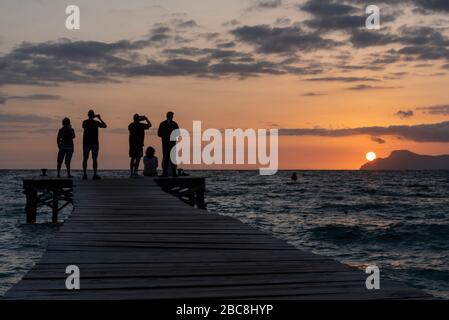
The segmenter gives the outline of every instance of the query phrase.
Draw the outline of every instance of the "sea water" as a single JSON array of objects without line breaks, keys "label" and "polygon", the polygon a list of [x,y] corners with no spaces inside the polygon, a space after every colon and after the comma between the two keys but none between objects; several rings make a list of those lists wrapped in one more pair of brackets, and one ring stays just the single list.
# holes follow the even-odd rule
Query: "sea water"
[{"label": "sea water", "polygon": [[[192,171],[192,175],[207,177],[206,201],[210,212],[231,216],[289,242],[298,248],[329,256],[339,261],[361,268],[371,265],[379,266],[382,275],[398,280],[442,298],[449,298],[449,171],[366,172],[356,171],[298,171],[298,182],[290,182],[291,171],[283,171],[274,176],[260,176],[257,171]],[[57,232],[58,227],[51,224],[51,213],[47,210],[38,214],[38,225],[25,225],[24,198],[22,191],[22,181],[23,177],[39,175],[37,171],[0,171],[0,295],[21,278],[42,255],[49,239]],[[105,171],[102,176],[127,176],[128,171]],[[62,220],[68,216],[70,208],[62,213]],[[81,176],[80,172],[74,172],[75,176]]]}]

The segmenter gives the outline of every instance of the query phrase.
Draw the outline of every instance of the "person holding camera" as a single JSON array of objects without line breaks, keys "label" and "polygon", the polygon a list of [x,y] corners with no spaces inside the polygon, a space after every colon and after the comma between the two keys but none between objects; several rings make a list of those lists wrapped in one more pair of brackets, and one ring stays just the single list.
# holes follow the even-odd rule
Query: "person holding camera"
[{"label": "person holding camera", "polygon": [[[130,174],[132,178],[138,176],[138,171],[141,159],[143,156],[143,151],[145,135],[145,131],[150,129],[152,125],[148,118],[145,116],[140,116],[136,113],[133,118],[133,122],[128,126],[129,136],[129,157],[131,158],[130,163]],[[141,122],[145,121],[145,123]]]},{"label": "person holding camera", "polygon": [[[98,165],[97,158],[98,160],[99,146],[99,128],[107,128],[106,123],[102,119],[100,115],[96,115],[94,111],[90,110],[88,113],[88,119],[84,121],[82,126],[84,130],[83,139],[83,180],[87,180],[87,163],[90,153],[92,153],[93,167],[94,174],[93,176],[93,180],[101,180],[97,173]],[[99,121],[94,120],[98,119]]]}]

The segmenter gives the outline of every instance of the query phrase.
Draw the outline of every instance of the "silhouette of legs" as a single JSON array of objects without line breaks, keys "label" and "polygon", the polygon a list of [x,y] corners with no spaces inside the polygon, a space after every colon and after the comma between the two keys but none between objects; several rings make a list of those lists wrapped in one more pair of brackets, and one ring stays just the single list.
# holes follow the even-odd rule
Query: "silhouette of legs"
[{"label": "silhouette of legs", "polygon": [[87,164],[90,152],[92,153],[93,167],[94,174],[93,177],[94,180],[98,180],[102,179],[98,176],[97,172],[98,168],[98,160],[99,146],[97,145],[84,145],[83,152],[83,170],[84,174],[83,175],[83,179],[86,180],[87,178]]},{"label": "silhouette of legs", "polygon": [[57,177],[60,177],[60,174],[63,161],[65,160],[65,163],[67,171],[67,176],[72,179],[71,172],[71,161],[73,154],[73,149],[60,149],[58,153],[57,166]]},{"label": "silhouette of legs", "polygon": [[70,162],[66,162],[66,166],[67,174],[68,178],[72,178],[71,171],[71,164]]},{"label": "silhouette of legs", "polygon": [[134,165],[135,158],[131,158],[130,161],[130,174],[132,175],[134,172],[135,163]]},{"label": "silhouette of legs", "polygon": [[62,164],[62,162],[58,161],[57,164],[57,175],[58,179],[60,177],[60,173]]},{"label": "silhouette of legs", "polygon": [[93,168],[94,173],[93,178],[95,180],[100,180],[100,178],[97,173],[98,167],[98,160],[99,147],[98,145],[94,145],[92,149]]},{"label": "silhouette of legs", "polygon": [[87,163],[89,155],[89,151],[86,152],[86,148],[84,148],[83,157],[83,179],[86,180],[87,178]]},{"label": "silhouette of legs", "polygon": [[168,168],[170,167],[172,172],[172,176],[176,177],[177,175],[177,168],[176,164],[171,161],[171,152],[172,148],[177,144],[175,143],[167,143],[163,144],[163,175],[161,176],[168,177]]},{"label": "silhouette of legs", "polygon": [[131,175],[137,175],[138,171],[140,165],[141,157],[132,157],[130,161],[130,171]]},{"label": "silhouette of legs", "polygon": [[97,159],[94,159],[93,162],[93,167],[94,175],[97,175],[98,166],[98,162]]},{"label": "silhouette of legs", "polygon": [[64,154],[62,149],[59,149],[59,151],[57,157],[57,176],[59,179],[60,175],[60,174],[62,163],[64,159]]},{"label": "silhouette of legs", "polygon": [[168,144],[163,144],[163,160],[162,162],[163,172],[162,176],[164,177],[168,177],[168,171],[170,155],[170,148]]}]

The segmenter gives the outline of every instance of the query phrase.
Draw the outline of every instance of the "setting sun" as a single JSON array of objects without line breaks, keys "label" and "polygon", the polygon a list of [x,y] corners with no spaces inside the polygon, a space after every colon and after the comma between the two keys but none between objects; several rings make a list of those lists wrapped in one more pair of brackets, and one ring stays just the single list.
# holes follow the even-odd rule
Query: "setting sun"
[{"label": "setting sun", "polygon": [[372,152],[368,152],[366,155],[366,159],[369,161],[374,161],[377,157],[376,153]]}]

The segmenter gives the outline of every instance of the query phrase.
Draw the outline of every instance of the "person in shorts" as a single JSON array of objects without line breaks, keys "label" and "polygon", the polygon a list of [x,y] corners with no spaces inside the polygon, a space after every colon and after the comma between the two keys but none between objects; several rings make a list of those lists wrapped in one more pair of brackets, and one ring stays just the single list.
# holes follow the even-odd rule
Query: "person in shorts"
[{"label": "person in shorts", "polygon": [[[93,176],[93,180],[98,180],[102,179],[97,175],[98,165],[99,141],[99,128],[107,128],[107,124],[103,121],[100,115],[96,115],[94,111],[90,110],[88,113],[88,119],[83,122],[83,127],[84,131],[83,138],[83,180],[87,180],[87,162],[89,158],[89,154],[92,153],[93,167],[94,174]],[[97,118],[99,121],[94,120]]]},{"label": "person in shorts", "polygon": [[[143,156],[143,151],[145,135],[145,131],[150,129],[152,125],[148,118],[145,116],[141,116],[136,113],[133,117],[133,122],[128,126],[129,136],[129,146],[130,168],[130,174],[132,178],[138,176],[138,171],[141,159]],[[143,120],[146,123],[142,123]]]},{"label": "person in shorts", "polygon": [[71,125],[71,122],[69,118],[64,118],[62,122],[63,127],[58,131],[57,140],[57,145],[59,150],[57,158],[57,177],[59,178],[61,175],[61,171],[62,163],[65,162],[67,173],[67,178],[72,178],[71,173],[71,160],[73,155],[74,149],[74,145],[73,141],[75,138],[75,132]]}]

